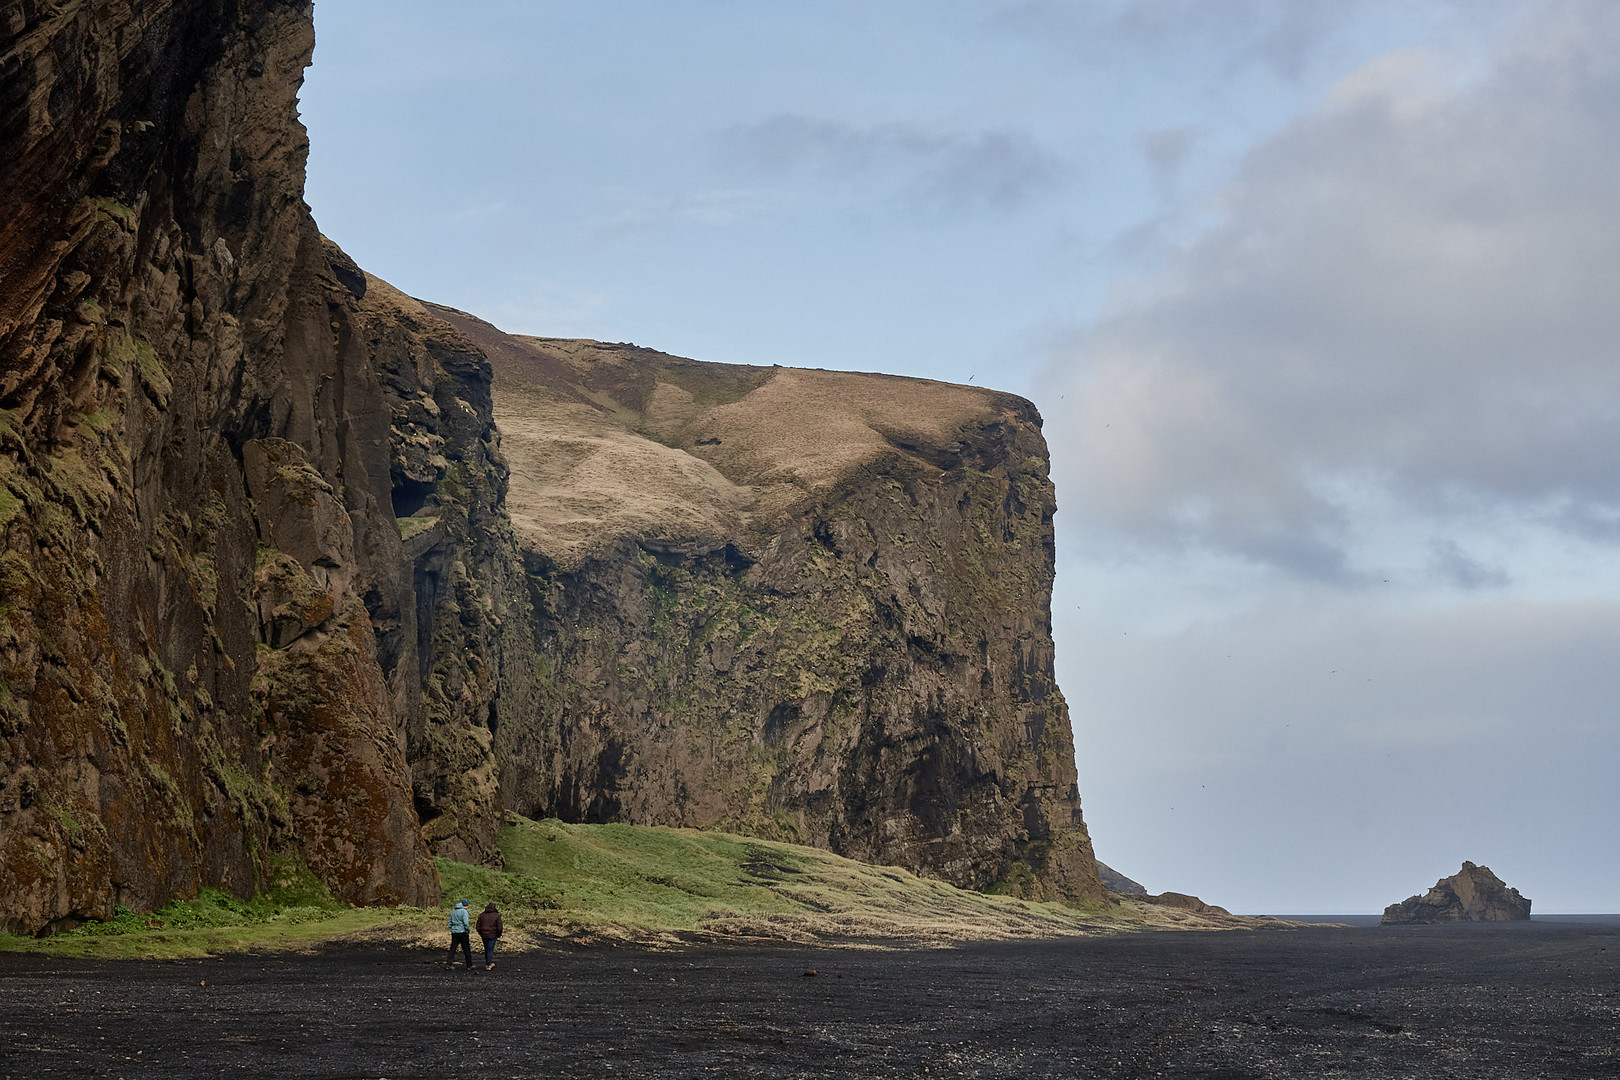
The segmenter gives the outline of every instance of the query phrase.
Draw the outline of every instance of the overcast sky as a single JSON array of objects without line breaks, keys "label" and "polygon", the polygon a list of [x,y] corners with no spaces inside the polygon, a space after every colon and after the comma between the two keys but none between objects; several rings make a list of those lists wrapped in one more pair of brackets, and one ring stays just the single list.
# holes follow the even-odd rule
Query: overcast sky
[{"label": "overcast sky", "polygon": [[1085,812],[1100,858],[1156,891],[1176,888],[1247,913],[1367,912],[1421,891],[1468,859],[1488,865],[1545,911],[1620,911],[1620,5],[1606,0],[743,0],[318,0],[316,58],[302,100],[313,143],[308,196],[321,226],[365,266],[410,293],[475,312],[514,332],[631,341],[699,359],[893,372],[993,386],[1030,396],[1045,415],[1060,503],[1056,617],[1060,679],[1072,707]]}]

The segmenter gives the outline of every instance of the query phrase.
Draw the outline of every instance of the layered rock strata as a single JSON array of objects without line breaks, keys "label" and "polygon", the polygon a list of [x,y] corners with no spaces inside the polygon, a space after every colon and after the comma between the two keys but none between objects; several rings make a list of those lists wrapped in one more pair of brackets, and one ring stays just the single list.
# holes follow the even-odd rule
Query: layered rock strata
[{"label": "layered rock strata", "polygon": [[1521,896],[1516,889],[1509,887],[1488,868],[1464,861],[1458,874],[1440,880],[1427,893],[1410,897],[1404,901],[1386,908],[1381,919],[1382,924],[1443,923],[1478,921],[1526,921],[1530,919],[1532,901]]}]

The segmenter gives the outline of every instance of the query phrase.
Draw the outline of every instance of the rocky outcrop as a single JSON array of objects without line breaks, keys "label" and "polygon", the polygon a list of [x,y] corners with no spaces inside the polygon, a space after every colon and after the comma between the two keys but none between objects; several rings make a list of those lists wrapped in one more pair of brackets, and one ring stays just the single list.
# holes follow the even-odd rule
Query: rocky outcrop
[{"label": "rocky outcrop", "polygon": [[1215,905],[1208,904],[1195,895],[1167,891],[1161,894],[1141,895],[1133,898],[1152,905],[1199,914],[1207,914],[1229,916],[1230,912],[1225,908]]},{"label": "rocky outcrop", "polygon": [[523,743],[534,726],[530,702],[535,670],[527,584],[505,507],[507,465],[492,417],[490,364],[477,346],[420,304],[377,279],[362,276],[366,291],[355,317],[356,332],[383,391],[386,433],[378,438],[390,451],[388,494],[382,516],[402,540],[401,561],[380,560],[402,572],[384,613],[374,614],[380,661],[394,688],[394,711],[403,723],[413,787],[413,800],[425,840],[435,854],[467,862],[498,864],[495,840],[504,812],[494,750],[496,732]]},{"label": "rocky outcrop", "polygon": [[1465,861],[1458,874],[1440,880],[1426,894],[1413,896],[1402,902],[1386,907],[1381,920],[1383,924],[1443,923],[1474,921],[1526,921],[1530,919],[1531,901],[1509,887],[1487,868]]},{"label": "rocky outcrop", "polygon": [[504,800],[527,816],[723,828],[818,845],[864,860],[903,866],[973,888],[1000,886],[1030,896],[1101,897],[1079,806],[1069,716],[1053,675],[1049,607],[1053,565],[1053,492],[1037,413],[1027,401],[995,392],[885,376],[706,364],[625,345],[510,337],[462,313],[437,309],[491,357],[496,415],[511,464],[510,504],[532,592],[535,671],[532,726],[495,737]]},{"label": "rocky outcrop", "polygon": [[1049,612],[1053,497],[1036,411],[1016,397],[913,380],[702,364],[629,347],[510,338],[471,318],[420,304],[367,275],[319,233],[301,197],[306,146],[295,99],[312,47],[311,8],[304,0],[67,0],[0,5],[0,929],[32,933],[214,887],[250,895],[286,860],[305,864],[353,903],[434,902],[433,854],[490,863],[503,807],[573,819],[726,826],[1032,896],[1101,896],[1079,806],[1067,709],[1053,679]]},{"label": "rocky outcrop", "polygon": [[1100,881],[1105,889],[1117,895],[1139,897],[1145,897],[1149,895],[1145,887],[1098,860],[1097,867]]}]

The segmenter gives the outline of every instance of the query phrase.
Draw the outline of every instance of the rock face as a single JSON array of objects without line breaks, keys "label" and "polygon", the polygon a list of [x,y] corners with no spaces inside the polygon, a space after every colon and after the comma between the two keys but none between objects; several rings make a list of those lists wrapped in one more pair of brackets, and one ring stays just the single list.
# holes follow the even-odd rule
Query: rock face
[{"label": "rock face", "polygon": [[[319,233],[301,197],[306,147],[295,99],[313,44],[310,4],[298,0],[0,3],[0,930],[32,933],[214,887],[249,895],[288,861],[306,863],[348,901],[427,903],[438,897],[431,854],[489,863],[503,806],[568,818],[727,826],[911,867],[963,884],[1069,898],[1102,895],[1079,809],[1066,708],[1053,680],[1049,617],[1053,497],[1034,408],[1014,397],[911,380],[699,364],[632,348],[508,338],[471,318],[420,304],[367,275]],[[518,466],[508,515],[508,469],[497,412]]]},{"label": "rock face", "polygon": [[1168,891],[1160,894],[1150,895],[1143,894],[1137,898],[1154,905],[1200,914],[1231,915],[1228,910],[1220,906],[1207,904],[1198,897],[1188,894]]},{"label": "rock face", "polygon": [[1473,921],[1525,921],[1530,919],[1531,901],[1509,887],[1487,868],[1465,861],[1458,874],[1441,880],[1425,894],[1386,907],[1381,920],[1383,924],[1438,923]]},{"label": "rock face", "polygon": [[1125,896],[1144,897],[1150,895],[1145,887],[1098,860],[1097,867],[1100,880],[1105,889],[1112,893]]},{"label": "rock face", "polygon": [[620,344],[510,337],[460,312],[438,310],[487,353],[496,373],[494,402],[512,472],[509,502],[532,592],[536,672],[533,728],[495,738],[505,801],[520,812],[575,820],[718,827],[822,846],[862,860],[905,866],[967,887],[1003,886],[1027,896],[1102,896],[1081,815],[1067,708],[1054,680],[1050,620],[1054,502],[1038,415],[1028,401],[989,391],[886,376],[706,364]]},{"label": "rock face", "polygon": [[[251,894],[284,858],[307,863],[346,900],[432,902],[438,885],[418,818],[474,788],[479,804],[451,851],[485,857],[499,807],[486,748],[500,662],[496,608],[480,600],[509,564],[488,554],[510,539],[499,508],[505,481],[489,409],[487,363],[449,329],[368,292],[365,275],[319,235],[301,198],[306,147],[295,98],[314,41],[307,3],[67,2],[0,9],[0,687],[0,928],[28,933],[112,912],[115,904],[147,909],[206,885]],[[479,760],[447,780],[453,753]],[[395,523],[401,498],[421,517]]]}]

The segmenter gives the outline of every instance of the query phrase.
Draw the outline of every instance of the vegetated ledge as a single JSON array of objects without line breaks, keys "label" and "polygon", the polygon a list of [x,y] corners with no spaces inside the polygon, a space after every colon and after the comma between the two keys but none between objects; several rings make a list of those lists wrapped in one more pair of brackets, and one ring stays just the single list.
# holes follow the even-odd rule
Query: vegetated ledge
[{"label": "vegetated ledge", "polygon": [[1276,921],[1166,908],[1128,897],[1078,904],[1031,901],[964,890],[896,868],[868,865],[815,848],[716,832],[616,824],[576,825],[553,820],[532,821],[508,813],[498,841],[507,869],[497,870],[438,859],[445,901],[440,908],[353,908],[335,901],[309,875],[294,875],[257,901],[241,902],[211,891],[148,915],[126,912],[110,923],[94,923],[47,938],[0,937],[0,950],[107,959],[161,959],[245,952],[304,951],[339,944],[442,950],[446,941],[445,911],[463,896],[479,908],[492,900],[502,909],[508,929],[502,951],[524,951],[569,945],[624,945],[659,948],[769,943],[854,947],[935,948],[971,941],[1047,938],[1161,929],[1248,929],[1286,925]]}]

